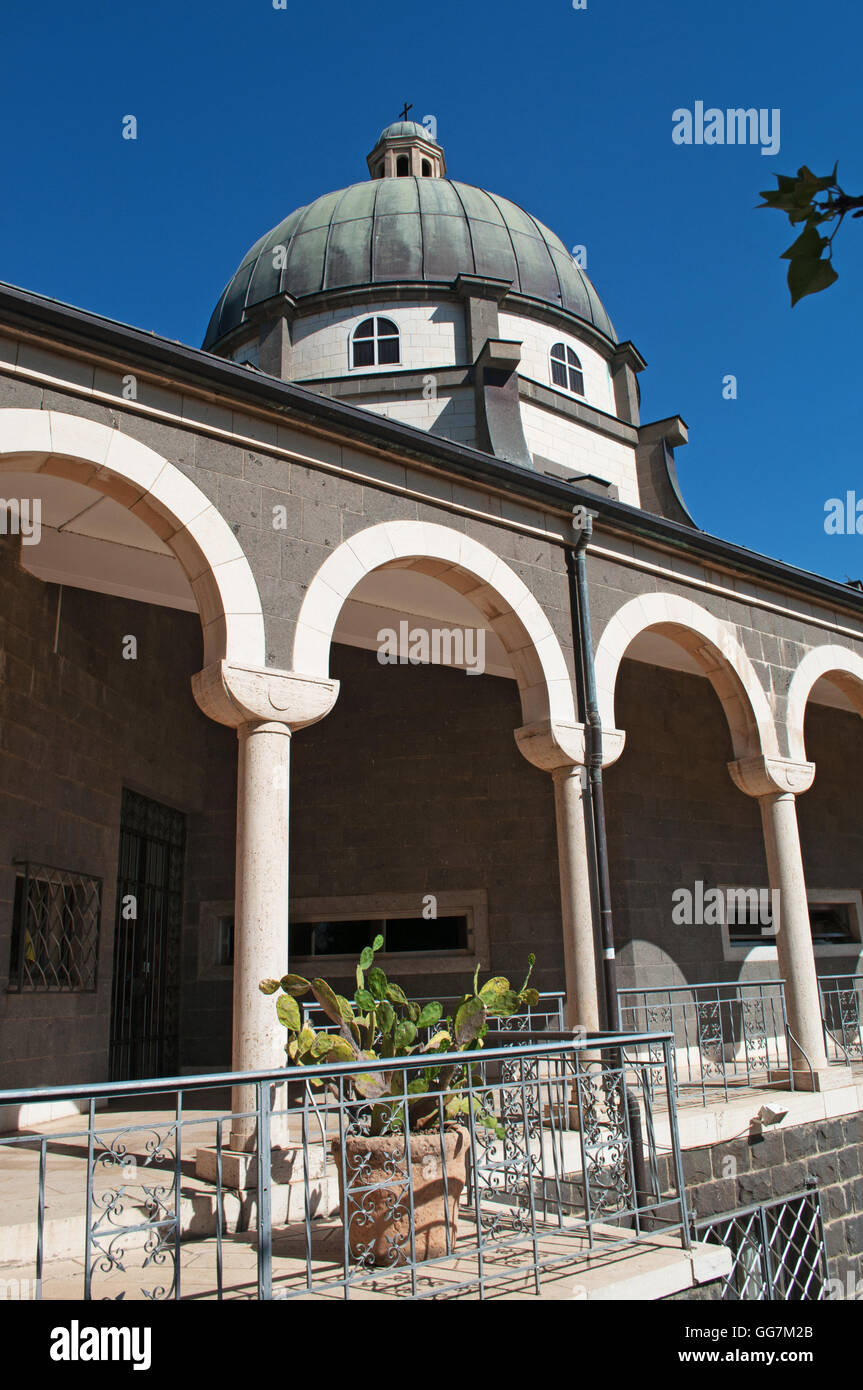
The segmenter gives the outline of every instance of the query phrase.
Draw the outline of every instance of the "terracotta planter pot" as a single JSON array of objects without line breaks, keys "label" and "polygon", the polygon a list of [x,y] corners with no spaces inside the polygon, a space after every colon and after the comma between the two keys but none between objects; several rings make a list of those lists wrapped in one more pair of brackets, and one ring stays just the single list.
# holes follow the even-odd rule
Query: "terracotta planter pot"
[{"label": "terracotta planter pot", "polygon": [[[347,1203],[340,1141],[333,1142],[333,1156],[337,1165],[342,1216],[348,1222],[351,1257],[376,1266],[391,1267],[411,1261],[411,1208],[404,1135],[397,1134],[381,1137],[352,1136],[345,1139],[345,1164],[348,1190]],[[425,1261],[447,1254],[447,1214],[449,1219],[450,1249],[455,1247],[458,1219],[458,1203],[465,1185],[469,1135],[463,1126],[451,1126],[443,1132],[410,1136],[410,1156],[413,1193],[413,1224],[416,1261]],[[441,1162],[442,1146],[445,1157],[446,1187]]]}]

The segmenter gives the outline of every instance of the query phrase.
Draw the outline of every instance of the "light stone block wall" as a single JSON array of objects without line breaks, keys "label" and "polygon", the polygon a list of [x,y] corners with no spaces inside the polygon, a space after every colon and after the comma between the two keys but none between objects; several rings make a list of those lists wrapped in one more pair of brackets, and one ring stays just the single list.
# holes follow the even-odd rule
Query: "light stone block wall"
[{"label": "light stone block wall", "polygon": [[562,466],[568,475],[583,473],[594,475],[616,485],[621,501],[639,506],[639,498],[634,449],[630,446],[610,439],[576,422],[565,419],[553,412],[530,402],[522,401],[521,409],[525,435],[530,452]]},{"label": "light stone block wall", "polygon": [[356,398],[354,403],[387,417],[454,441],[476,447],[475,403],[472,388],[429,399],[402,392]]},{"label": "light stone block wall", "polygon": [[573,399],[583,399],[590,405],[611,415],[616,415],[613,390],[608,364],[599,353],[574,336],[563,333],[560,329],[521,315],[501,313],[499,318],[501,338],[522,342],[522,358],[519,370],[521,375],[549,388],[557,390],[551,379],[550,351],[553,345],[562,341],[574,350],[580,361],[584,375],[585,395],[578,398],[568,391],[561,393]]},{"label": "light stone block wall", "polygon": [[[301,380],[344,375],[358,376],[382,371],[427,368],[464,364],[466,357],[464,314],[461,304],[433,304],[425,302],[400,302],[390,305],[375,303],[359,308],[355,305],[297,319],[292,326],[292,379]],[[390,318],[398,326],[400,333],[400,363],[396,364],[352,369],[350,365],[349,344],[350,336],[362,320],[372,315]]]}]

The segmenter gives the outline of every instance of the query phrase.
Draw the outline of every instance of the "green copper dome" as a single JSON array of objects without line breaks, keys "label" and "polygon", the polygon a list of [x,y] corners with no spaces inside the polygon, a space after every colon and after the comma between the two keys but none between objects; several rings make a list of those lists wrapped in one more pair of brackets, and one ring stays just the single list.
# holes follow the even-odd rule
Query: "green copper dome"
[{"label": "green copper dome", "polygon": [[[556,235],[513,202],[473,186],[445,179],[409,177],[372,179],[320,197],[293,213],[253,245],[224,291],[210,320],[203,347],[209,349],[241,323],[247,310],[285,292],[299,300],[331,291],[380,286],[390,283],[450,286],[460,273],[512,281],[512,291],[575,314],[616,343],[614,328],[595,290]],[[407,121],[405,134],[427,136],[423,128]],[[392,125],[381,139],[396,134]]]},{"label": "green copper dome", "polygon": [[405,120],[401,120],[388,125],[381,133],[378,143],[393,137],[413,136],[428,140],[432,139],[427,129],[422,125],[416,122]]}]

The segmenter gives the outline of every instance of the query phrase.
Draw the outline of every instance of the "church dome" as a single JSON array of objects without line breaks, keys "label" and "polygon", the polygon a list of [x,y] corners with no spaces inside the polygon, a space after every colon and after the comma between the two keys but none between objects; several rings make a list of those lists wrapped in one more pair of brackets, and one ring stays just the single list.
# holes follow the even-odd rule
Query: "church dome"
[{"label": "church dome", "polygon": [[[440,176],[384,177],[380,151],[396,152],[414,144],[418,152],[442,158],[441,149],[416,122],[400,121],[384,129],[370,158],[371,179],[322,196],[296,210],[253,245],[221,295],[205,335],[204,348],[209,350],[244,321],[250,310],[277,295],[287,294],[300,301],[332,292],[386,286],[437,285],[450,289],[458,275],[473,275],[512,282],[510,292],[575,315],[616,344],[615,330],[592,284],[554,233],[508,198]],[[432,168],[416,160],[410,168]]]}]

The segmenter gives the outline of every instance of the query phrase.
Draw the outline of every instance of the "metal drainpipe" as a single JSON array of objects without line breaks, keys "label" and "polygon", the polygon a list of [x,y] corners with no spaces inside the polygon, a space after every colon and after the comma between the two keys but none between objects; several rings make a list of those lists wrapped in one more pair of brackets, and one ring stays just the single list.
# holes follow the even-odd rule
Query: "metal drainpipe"
[{"label": "metal drainpipe", "polygon": [[585,709],[578,711],[585,721],[586,751],[594,837],[600,929],[607,1025],[611,1032],[619,1032],[620,1022],[616,981],[616,966],[602,775],[602,728],[597,699],[585,551],[592,534],[592,513],[579,506],[573,509],[573,526],[579,533],[575,548],[567,548],[566,555],[569,580],[573,635],[579,657],[576,666],[580,668],[579,695]]},{"label": "metal drainpipe", "polygon": [[[573,636],[577,655],[575,663],[579,713],[584,720],[595,857],[597,899],[599,909],[607,1024],[611,1032],[621,1031],[616,979],[616,965],[602,774],[602,728],[598,705],[586,565],[586,548],[592,534],[593,513],[578,505],[573,511],[573,527],[579,534],[575,547],[566,550]],[[634,1197],[638,1208],[648,1203],[649,1195],[640,1111],[636,1097],[627,1086],[624,1093],[632,1148]],[[647,1230],[654,1225],[650,1219],[641,1218],[640,1223]],[[632,1216],[633,1227],[639,1224],[638,1218]]]}]

